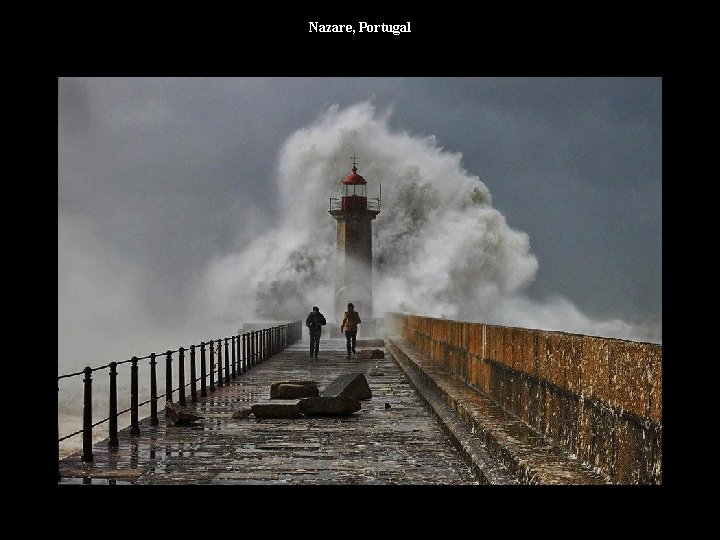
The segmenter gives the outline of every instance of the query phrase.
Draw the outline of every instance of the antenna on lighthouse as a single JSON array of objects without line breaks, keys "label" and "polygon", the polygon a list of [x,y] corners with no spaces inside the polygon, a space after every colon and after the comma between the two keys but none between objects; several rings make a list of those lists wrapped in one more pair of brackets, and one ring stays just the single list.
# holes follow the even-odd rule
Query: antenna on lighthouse
[{"label": "antenna on lighthouse", "polygon": [[352,158],[351,156],[353,167],[352,169],[354,173],[357,171],[357,159],[354,151]]}]

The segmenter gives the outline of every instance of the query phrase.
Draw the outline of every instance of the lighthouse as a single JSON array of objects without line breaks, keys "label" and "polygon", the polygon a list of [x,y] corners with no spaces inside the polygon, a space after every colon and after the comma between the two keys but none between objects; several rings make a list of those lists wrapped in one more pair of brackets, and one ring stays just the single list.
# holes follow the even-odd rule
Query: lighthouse
[{"label": "lighthouse", "polygon": [[329,212],[337,222],[334,311],[335,321],[339,323],[342,319],[348,303],[352,302],[364,323],[360,325],[360,333],[367,335],[372,332],[373,303],[372,294],[372,233],[371,222],[380,213],[380,198],[367,198],[367,182],[358,172],[356,159],[353,155],[351,172],[341,180],[341,198],[331,198]]}]

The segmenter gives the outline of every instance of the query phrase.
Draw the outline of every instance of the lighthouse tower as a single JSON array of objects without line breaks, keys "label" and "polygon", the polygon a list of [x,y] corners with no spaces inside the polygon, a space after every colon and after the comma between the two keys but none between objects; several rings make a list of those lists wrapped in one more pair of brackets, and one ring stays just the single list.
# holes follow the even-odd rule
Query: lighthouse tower
[{"label": "lighthouse tower", "polygon": [[[372,288],[372,239],[371,222],[380,213],[380,198],[367,198],[367,181],[357,173],[357,160],[353,155],[352,172],[344,177],[341,182],[341,198],[331,198],[329,213],[337,222],[336,263],[335,282],[334,313],[335,320],[340,324],[348,303],[352,302],[364,322],[371,322],[373,315]],[[366,332],[371,329],[368,323],[365,327]],[[361,323],[359,334],[364,329]]]}]

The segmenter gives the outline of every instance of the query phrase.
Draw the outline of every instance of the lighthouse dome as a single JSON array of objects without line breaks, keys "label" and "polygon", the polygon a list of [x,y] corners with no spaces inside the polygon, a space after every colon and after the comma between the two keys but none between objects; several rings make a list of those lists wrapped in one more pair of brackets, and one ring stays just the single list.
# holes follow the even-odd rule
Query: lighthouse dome
[{"label": "lighthouse dome", "polygon": [[362,176],[357,173],[357,168],[353,165],[352,172],[343,178],[342,183],[346,185],[363,185],[367,184],[366,180]]}]

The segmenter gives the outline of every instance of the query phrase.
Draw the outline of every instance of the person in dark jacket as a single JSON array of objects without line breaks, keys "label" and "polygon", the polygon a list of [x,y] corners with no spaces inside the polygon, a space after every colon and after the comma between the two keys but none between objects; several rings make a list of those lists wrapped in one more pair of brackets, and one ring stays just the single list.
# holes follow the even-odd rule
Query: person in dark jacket
[{"label": "person in dark jacket", "polygon": [[351,354],[356,355],[355,344],[356,346],[357,327],[361,322],[358,312],[354,310],[354,305],[350,302],[347,306],[349,310],[344,313],[344,317],[341,326],[341,333],[343,329],[346,337],[347,358],[351,358]]},{"label": "person in dark jacket", "polygon": [[312,312],[306,317],[306,325],[309,329],[310,337],[310,357],[318,358],[319,344],[323,324],[326,325],[326,320],[323,314],[319,310],[319,306],[314,306]]}]

